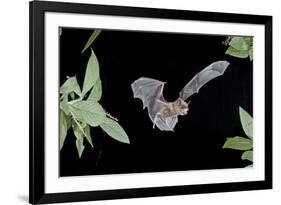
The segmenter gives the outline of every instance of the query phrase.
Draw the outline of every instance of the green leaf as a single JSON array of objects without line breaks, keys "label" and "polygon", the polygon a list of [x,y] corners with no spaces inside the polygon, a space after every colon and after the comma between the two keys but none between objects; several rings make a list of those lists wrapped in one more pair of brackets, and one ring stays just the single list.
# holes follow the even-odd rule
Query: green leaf
[{"label": "green leaf", "polygon": [[249,56],[251,62],[253,59],[253,48],[251,46],[249,50]]},{"label": "green leaf", "polygon": [[86,49],[90,47],[91,43],[92,44],[99,34],[100,34],[101,30],[97,29],[91,34],[91,35],[86,44],[81,53],[83,53]]},{"label": "green leaf", "polygon": [[99,77],[95,84],[92,90],[91,91],[90,96],[89,94],[88,100],[94,101],[96,102],[100,100],[102,95],[102,86],[100,78]]},{"label": "green leaf", "polygon": [[68,131],[69,129],[70,128],[72,124],[71,117],[67,115],[66,115],[67,129]]},{"label": "green leaf", "polygon": [[235,149],[240,150],[248,150],[252,148],[252,141],[246,138],[236,136],[236,137],[231,138],[227,138],[227,139],[224,145],[223,144],[223,148]]},{"label": "green leaf", "polygon": [[68,126],[66,117],[64,112],[62,111],[60,111],[60,150],[61,150],[64,144],[64,143],[67,133]]},{"label": "green leaf", "polygon": [[247,51],[248,49],[248,45],[245,40],[244,37],[233,37],[230,42],[229,45],[237,50],[242,51]]},{"label": "green leaf", "polygon": [[76,101],[70,105],[71,111],[75,118],[80,121],[83,122],[84,122],[94,127],[95,127],[103,123],[106,118],[106,116],[105,112],[100,104],[96,102],[90,101]]},{"label": "green leaf", "polygon": [[84,150],[84,146],[83,143],[84,139],[83,138],[83,134],[78,125],[74,123],[73,124],[72,126],[74,134],[76,138],[76,146],[79,156],[80,159],[82,155],[82,154]]},{"label": "green leaf", "polygon": [[105,132],[114,139],[121,142],[130,144],[129,139],[126,133],[123,128],[119,125],[119,123],[109,118],[106,118],[104,122],[100,125]]},{"label": "green leaf", "polygon": [[83,123],[79,123],[79,122],[74,120],[73,123],[73,130],[76,137],[78,139],[85,137],[88,142],[89,142],[92,147],[93,147],[93,145],[90,133],[90,129],[89,125]]},{"label": "green leaf", "polygon": [[71,92],[75,92],[77,95],[81,96],[81,91],[79,85],[77,81],[76,76],[68,78],[60,88],[60,93],[62,94],[66,94],[64,95],[71,93]]},{"label": "green leaf", "polygon": [[70,110],[68,103],[68,96],[66,95],[65,94],[62,101],[60,101],[60,107],[64,112],[67,116],[68,114],[69,116]]},{"label": "green leaf", "polygon": [[83,152],[85,147],[84,148],[83,142],[83,138],[81,139],[76,139],[76,146],[78,153],[80,159],[81,157]]},{"label": "green leaf", "polygon": [[242,107],[239,107],[240,120],[244,131],[247,136],[252,139],[253,137],[253,122],[252,118],[249,114],[249,113],[245,111]]},{"label": "green leaf", "polygon": [[83,86],[82,92],[84,96],[93,86],[94,86],[96,82],[99,78],[99,65],[98,60],[93,50],[92,50],[90,58],[89,58],[86,70]]},{"label": "green leaf", "polygon": [[85,136],[90,145],[93,147],[92,139],[91,138],[90,129],[89,125],[86,125],[84,129]]},{"label": "green leaf", "polygon": [[241,158],[244,160],[254,161],[253,160],[253,151],[246,151],[242,154]]},{"label": "green leaf", "polygon": [[230,46],[229,47],[226,51],[226,54],[236,57],[241,58],[247,58],[249,54],[248,55],[248,50],[238,50]]},{"label": "green leaf", "polygon": [[252,46],[253,44],[253,37],[245,37],[244,39],[248,46]]}]

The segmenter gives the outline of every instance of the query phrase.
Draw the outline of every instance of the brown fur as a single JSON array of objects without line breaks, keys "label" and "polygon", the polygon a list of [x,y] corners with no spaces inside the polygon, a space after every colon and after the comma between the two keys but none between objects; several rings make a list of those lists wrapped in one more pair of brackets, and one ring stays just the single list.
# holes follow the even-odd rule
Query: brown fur
[{"label": "brown fur", "polygon": [[163,108],[160,112],[160,115],[164,117],[169,117],[179,115],[186,115],[189,109],[188,107],[189,103],[189,102],[187,103],[183,100],[180,98],[177,99],[177,100],[173,102],[169,102],[165,103],[164,107]]}]

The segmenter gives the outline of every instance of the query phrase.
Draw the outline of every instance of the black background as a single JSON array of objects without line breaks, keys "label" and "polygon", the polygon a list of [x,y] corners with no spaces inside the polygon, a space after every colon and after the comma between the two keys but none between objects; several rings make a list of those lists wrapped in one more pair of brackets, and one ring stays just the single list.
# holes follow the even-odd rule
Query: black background
[{"label": "black background", "polygon": [[[248,59],[241,59],[225,55],[226,46],[222,43],[227,36],[221,36],[144,32],[120,31],[103,30],[93,44],[93,48],[99,61],[103,93],[100,102],[108,113],[118,118],[121,125],[129,136],[130,144],[124,144],[114,140],[99,128],[90,128],[94,145],[94,149],[85,141],[85,149],[80,160],[75,145],[75,138],[71,129],[69,130],[63,148],[60,152],[60,176],[66,176],[104,174],[186,170],[232,168],[248,166],[249,162],[241,160],[241,150],[221,149],[227,137],[244,136],[239,117],[239,105],[252,115],[252,62]],[[152,128],[152,123],[149,118],[146,110],[142,110],[142,103],[140,99],[134,99],[131,87],[132,82],[140,77],[149,77],[168,82],[165,86],[164,93],[166,100],[173,101],[178,97],[179,92],[190,79],[198,72],[211,63],[218,60],[228,60],[231,64],[225,74],[211,81],[201,88],[199,94],[192,95],[189,114],[180,118],[174,132],[167,132]],[[82,86],[86,67],[90,54],[89,48],[85,53],[81,54],[83,48],[93,30],[63,28],[60,38],[60,86],[66,80],[66,76],[77,76],[79,84]]]}]

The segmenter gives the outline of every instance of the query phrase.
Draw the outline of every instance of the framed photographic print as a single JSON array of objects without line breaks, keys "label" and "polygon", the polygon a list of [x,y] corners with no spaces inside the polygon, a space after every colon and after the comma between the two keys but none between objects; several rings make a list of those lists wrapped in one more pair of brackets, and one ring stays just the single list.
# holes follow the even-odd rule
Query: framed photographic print
[{"label": "framed photographic print", "polygon": [[34,204],[60,202],[68,202],[201,193],[223,192],[245,190],[268,189],[272,187],[272,16],[267,16],[176,10],[34,1],[30,5],[30,203]]}]

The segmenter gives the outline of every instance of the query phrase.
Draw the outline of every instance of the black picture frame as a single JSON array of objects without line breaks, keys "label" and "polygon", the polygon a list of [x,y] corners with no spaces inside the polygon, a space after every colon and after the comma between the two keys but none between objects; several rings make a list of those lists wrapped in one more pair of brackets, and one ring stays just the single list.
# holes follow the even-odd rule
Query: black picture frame
[{"label": "black picture frame", "polygon": [[[114,199],[176,195],[204,193],[223,192],[249,190],[269,189],[272,188],[272,16],[220,13],[163,9],[115,6],[54,2],[32,1],[29,6],[30,16],[30,28],[29,33],[30,51],[30,87],[30,108],[29,106],[30,137],[29,152],[30,150],[29,181],[29,202],[32,204],[38,204],[64,202],[86,201],[97,200]],[[44,66],[45,62],[44,55],[44,41],[45,37],[44,30],[45,21],[44,14],[47,12],[71,13],[82,14],[92,14],[118,16],[144,17],[170,19],[195,20],[200,21],[255,24],[264,25],[265,29],[265,110],[265,134],[265,180],[261,181],[255,181],[227,183],[191,185],[145,188],[123,189],[117,190],[95,191],[86,191],[66,193],[45,193],[45,175],[44,152],[45,148],[44,131],[45,113],[44,109],[45,105],[45,91]]]}]

